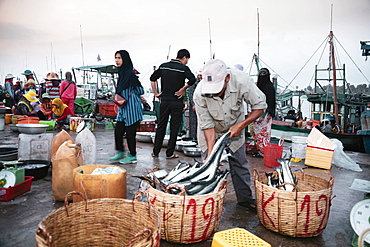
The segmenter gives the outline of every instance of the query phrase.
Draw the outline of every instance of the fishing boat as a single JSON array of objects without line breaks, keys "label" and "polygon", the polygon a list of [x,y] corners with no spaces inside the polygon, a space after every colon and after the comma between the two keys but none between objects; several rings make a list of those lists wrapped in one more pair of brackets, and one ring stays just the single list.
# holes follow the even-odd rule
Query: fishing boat
[{"label": "fishing boat", "polygon": [[[327,38],[330,45],[330,62],[328,67],[324,69],[319,69],[316,64],[315,73],[315,84],[312,92],[306,93],[307,100],[311,103],[311,119],[309,120],[306,128],[302,128],[294,127],[292,123],[274,120],[272,127],[272,136],[289,140],[294,136],[308,136],[311,128],[320,123],[323,119],[334,118],[336,123],[342,128],[341,133],[324,133],[330,138],[335,138],[340,140],[343,144],[345,150],[364,152],[364,146],[361,135],[356,134],[356,128],[361,125],[361,113],[365,111],[367,106],[370,102],[370,95],[358,94],[352,93],[346,80],[345,75],[345,63],[341,68],[337,68],[334,50],[334,35],[331,30]],[[337,81],[343,81],[342,91],[338,93],[337,88]],[[326,87],[323,86],[323,81],[326,81],[330,84]],[[322,73],[328,73],[325,78],[321,77]]]}]

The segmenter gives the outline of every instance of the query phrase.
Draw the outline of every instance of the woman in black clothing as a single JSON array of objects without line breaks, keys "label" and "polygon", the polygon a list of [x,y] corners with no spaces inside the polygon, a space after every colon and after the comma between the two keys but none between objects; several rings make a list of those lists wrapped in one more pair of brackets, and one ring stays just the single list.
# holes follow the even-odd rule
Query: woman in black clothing
[{"label": "woman in black clothing", "polygon": [[263,157],[264,153],[264,145],[270,142],[271,134],[272,118],[275,117],[276,99],[276,93],[273,84],[270,79],[270,71],[266,68],[260,69],[257,83],[257,87],[265,94],[266,98],[267,108],[264,114],[254,122],[254,137],[257,146],[258,152],[253,155],[255,157]]}]

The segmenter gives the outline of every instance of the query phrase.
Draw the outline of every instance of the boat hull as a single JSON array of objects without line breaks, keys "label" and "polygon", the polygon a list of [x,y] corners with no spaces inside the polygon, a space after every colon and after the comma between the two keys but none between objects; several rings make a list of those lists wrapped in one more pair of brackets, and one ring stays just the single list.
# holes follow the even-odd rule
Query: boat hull
[{"label": "boat hull", "polygon": [[[335,138],[341,141],[345,150],[348,151],[365,152],[363,141],[361,135],[351,134],[343,134],[325,133],[326,136],[331,139]],[[272,124],[272,137],[280,138],[284,138],[285,139],[283,140],[292,141],[292,136],[305,136],[307,137],[309,135],[310,131],[309,129],[301,129],[296,127],[286,126],[276,124]]]}]

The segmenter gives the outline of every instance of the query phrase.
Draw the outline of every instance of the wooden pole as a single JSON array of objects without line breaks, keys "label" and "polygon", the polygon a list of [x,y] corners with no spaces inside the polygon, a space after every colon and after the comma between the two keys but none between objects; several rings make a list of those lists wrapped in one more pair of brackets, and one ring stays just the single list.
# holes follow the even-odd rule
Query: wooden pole
[{"label": "wooden pole", "polygon": [[336,66],[334,52],[333,36],[333,32],[331,30],[329,36],[330,37],[330,41],[331,57],[332,66],[333,76],[333,95],[334,111],[336,124],[341,124],[339,123],[338,112],[338,103],[337,96],[336,77]]}]

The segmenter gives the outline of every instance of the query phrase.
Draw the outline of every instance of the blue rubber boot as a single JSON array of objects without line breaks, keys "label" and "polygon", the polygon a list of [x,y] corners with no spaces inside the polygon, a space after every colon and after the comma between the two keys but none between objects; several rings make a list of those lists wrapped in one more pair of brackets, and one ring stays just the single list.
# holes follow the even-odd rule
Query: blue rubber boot
[{"label": "blue rubber boot", "polygon": [[111,161],[119,161],[119,160],[124,158],[125,156],[125,152],[123,151],[117,150],[116,155],[113,157],[108,159]]}]

